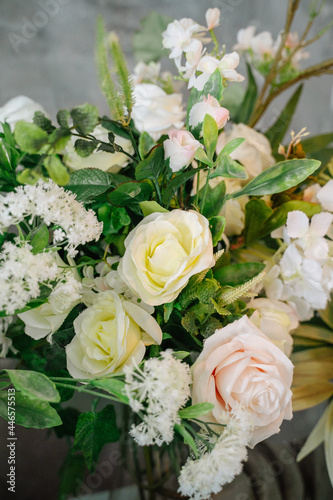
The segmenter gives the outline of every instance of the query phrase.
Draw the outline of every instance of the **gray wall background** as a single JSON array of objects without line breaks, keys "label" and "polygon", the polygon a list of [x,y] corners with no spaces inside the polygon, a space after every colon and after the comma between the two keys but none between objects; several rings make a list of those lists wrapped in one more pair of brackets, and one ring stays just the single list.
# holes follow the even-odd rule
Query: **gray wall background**
[{"label": "gray wall background", "polygon": [[[104,18],[107,28],[118,32],[131,70],[135,63],[132,54],[132,35],[140,26],[140,19],[152,10],[156,10],[173,18],[191,17],[204,25],[204,13],[208,7],[219,6],[222,12],[221,26],[216,30],[218,38],[226,44],[227,51],[231,51],[239,29],[250,24],[256,25],[259,30],[270,30],[275,38],[284,24],[287,0],[214,0],[208,1],[192,0],[0,0],[0,106],[17,94],[27,95],[39,102],[54,116],[60,107],[72,107],[87,101],[95,103],[101,111],[107,112],[106,104],[99,88],[95,70],[94,53],[96,17],[100,13]],[[296,131],[306,125],[313,134],[331,130],[333,125],[332,106],[332,75],[308,80],[293,125]],[[305,63],[309,65],[332,56],[333,29],[310,48],[311,60]],[[302,0],[294,27],[299,33],[306,23],[309,0]],[[333,16],[333,0],[327,0],[320,17],[315,23],[318,28],[324,26]],[[272,122],[287,99],[286,95],[271,106],[263,126]]]}]

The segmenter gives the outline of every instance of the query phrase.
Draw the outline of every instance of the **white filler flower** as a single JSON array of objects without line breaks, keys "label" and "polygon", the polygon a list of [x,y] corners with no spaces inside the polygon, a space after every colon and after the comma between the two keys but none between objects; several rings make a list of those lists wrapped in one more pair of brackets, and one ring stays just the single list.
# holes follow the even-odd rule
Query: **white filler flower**
[{"label": "white filler flower", "polygon": [[129,403],[133,411],[143,416],[143,421],[137,426],[133,425],[130,433],[137,443],[142,446],[155,444],[160,446],[164,443],[169,443],[173,440],[175,424],[180,422],[178,412],[186,403],[190,395],[191,378],[189,365],[173,357],[172,350],[168,350],[161,353],[161,358],[151,358],[145,362],[143,371],[135,364],[125,369],[126,379],[126,393],[129,398]]}]

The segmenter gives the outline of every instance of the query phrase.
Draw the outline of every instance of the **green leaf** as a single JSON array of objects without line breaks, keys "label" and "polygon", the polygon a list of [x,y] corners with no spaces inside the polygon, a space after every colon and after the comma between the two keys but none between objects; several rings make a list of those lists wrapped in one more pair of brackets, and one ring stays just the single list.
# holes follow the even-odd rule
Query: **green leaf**
[{"label": "green leaf", "polygon": [[124,138],[128,140],[130,140],[130,136],[128,133],[118,122],[112,121],[107,116],[103,116],[102,119],[101,123],[102,127],[107,129],[109,131],[114,133],[114,134]]},{"label": "green leaf", "polygon": [[158,177],[162,171],[165,165],[164,156],[164,149],[162,146],[158,146],[153,149],[148,157],[137,164],[136,168],[135,173],[136,180],[141,181],[141,180],[150,179],[158,181]]},{"label": "green leaf", "polygon": [[177,359],[182,360],[188,357],[191,354],[187,351],[174,351],[173,353],[173,357]]},{"label": "green leaf", "polygon": [[288,129],[302,92],[303,84],[297,88],[297,89],[292,96],[276,121],[266,132],[265,134],[271,144],[273,152],[276,152],[286,133]]},{"label": "green leaf", "polygon": [[164,208],[155,201],[144,201],[139,203],[141,209],[144,216],[145,217],[151,214],[152,213],[160,212],[161,213],[169,212],[168,210]]},{"label": "green leaf", "polygon": [[313,429],[307,439],[299,453],[297,457],[297,462],[300,462],[302,460],[322,443],[324,440],[325,425],[331,406],[333,407],[333,401],[326,409]]},{"label": "green leaf", "polygon": [[[37,429],[49,428],[61,425],[61,420],[55,409],[47,402],[36,399],[32,399],[24,394],[16,391],[15,398],[15,414],[16,424],[28,428],[39,428]],[[6,391],[0,391],[0,414],[4,419],[8,420],[8,412],[7,410],[8,396]]]},{"label": "green leaf", "polygon": [[221,151],[218,156],[217,161],[221,160],[220,159],[224,154],[229,155],[241,145],[245,140],[245,138],[235,138],[226,144]]},{"label": "green leaf", "polygon": [[222,177],[247,179],[248,175],[245,169],[241,164],[234,160],[227,154],[222,154],[224,155],[219,156],[220,158],[216,168],[209,176],[210,179],[221,176]]},{"label": "green leaf", "polygon": [[210,160],[209,159],[206,153],[203,148],[199,147],[196,152],[195,157],[195,159],[203,163],[212,167],[214,166],[214,162]]},{"label": "green leaf", "polygon": [[140,136],[139,139],[139,143],[138,147],[140,156],[143,159],[150,151],[155,145],[156,144],[154,140],[148,133],[144,131]]},{"label": "green leaf", "polygon": [[196,170],[192,170],[184,172],[183,172],[177,175],[173,178],[171,179],[167,185],[162,194],[162,199],[164,204],[168,207],[172,198],[176,193],[179,188],[188,180],[196,174]]},{"label": "green leaf", "polygon": [[323,310],[318,311],[319,314],[321,318],[326,324],[328,326],[333,330],[333,305],[332,296],[331,299],[328,303],[326,308]]},{"label": "green leaf", "polygon": [[217,281],[223,286],[230,286],[235,287],[243,284],[250,280],[256,276],[264,270],[266,264],[258,263],[254,263],[248,262],[250,263],[232,264],[234,265],[225,266],[215,271],[214,272],[214,276]]},{"label": "green leaf", "polygon": [[74,451],[82,451],[87,465],[90,471],[94,471],[94,467],[97,463],[100,452],[105,444],[119,440],[120,434],[116,424],[116,415],[113,405],[107,405],[101,412],[97,413],[90,412],[82,413],[79,417],[76,429],[74,445]]},{"label": "green leaf", "polygon": [[320,161],[309,159],[293,159],[280,162],[264,171],[252,180],[241,190],[227,195],[229,199],[245,195],[250,196],[258,196],[278,193],[284,191],[301,183],[320,166]]},{"label": "green leaf", "polygon": [[225,218],[222,216],[215,216],[209,219],[209,226],[212,234],[213,242],[213,246],[216,246],[219,241],[220,241],[225,227],[225,222],[226,224]]},{"label": "green leaf", "polygon": [[43,251],[46,246],[47,246],[49,238],[49,231],[46,225],[42,225],[34,236],[31,242],[32,250],[32,252],[34,255]]},{"label": "green leaf", "polygon": [[18,182],[22,184],[28,184],[33,185],[37,183],[39,179],[45,179],[45,178],[42,173],[36,171],[36,170],[29,168],[27,168],[18,173],[16,177]]},{"label": "green leaf", "polygon": [[73,120],[73,124],[77,131],[81,134],[85,135],[91,133],[99,123],[99,112],[97,107],[90,104],[86,103],[76,107],[71,110],[70,114]]},{"label": "green leaf", "polygon": [[249,120],[256,102],[257,96],[257,86],[250,66],[247,62],[248,86],[242,102],[240,104],[236,119],[235,118],[236,123],[242,123],[247,124]]},{"label": "green leaf", "polygon": [[69,182],[66,186],[66,190],[70,190],[77,195],[77,200],[81,202],[86,203],[93,201],[98,196],[104,193],[112,187],[112,174],[109,174],[99,169],[92,169],[82,169],[72,174]]},{"label": "green leaf", "polygon": [[315,136],[310,137],[310,138],[302,140],[302,145],[304,150],[307,155],[311,157],[312,154],[322,150],[328,147],[333,141],[333,133],[326,133],[328,134],[323,134]]},{"label": "green leaf", "polygon": [[5,370],[16,390],[21,391],[21,393],[31,398],[51,402],[60,402],[60,397],[55,385],[46,375],[38,372],[26,370],[11,370],[7,369]]},{"label": "green leaf", "polygon": [[68,129],[69,127],[69,120],[70,114],[68,110],[66,109],[60,109],[57,114],[57,121],[61,128]]},{"label": "green leaf", "polygon": [[33,123],[29,123],[24,121],[18,121],[15,126],[14,134],[16,142],[21,150],[28,153],[38,153],[43,146],[48,143],[48,134],[43,130],[39,127]]},{"label": "green leaf", "polygon": [[131,181],[119,185],[118,187],[108,194],[108,199],[113,205],[123,207],[128,206],[134,209],[135,205],[139,205],[139,203],[150,198],[152,191],[150,184],[143,182],[139,182]]},{"label": "green leaf", "polygon": [[82,139],[77,139],[75,142],[74,147],[76,152],[80,157],[84,158],[88,157],[93,153],[96,148],[98,143],[95,141],[89,141]]},{"label": "green leaf", "polygon": [[112,377],[112,378],[92,380],[88,383],[93,386],[103,390],[117,397],[122,403],[129,404],[129,400],[125,393],[125,382],[122,380]]},{"label": "green leaf", "polygon": [[44,130],[48,133],[51,133],[55,128],[52,124],[51,120],[48,119],[43,112],[39,111],[35,111],[33,119],[33,123],[37,125],[39,127]]},{"label": "green leaf", "polygon": [[134,55],[137,61],[142,61],[147,63],[160,60],[165,51],[162,44],[162,33],[167,28],[168,24],[172,22],[172,18],[168,16],[164,16],[152,10],[148,16],[141,20],[141,29],[135,33],[133,37],[133,49]]},{"label": "green leaf", "polygon": [[118,234],[121,228],[130,224],[131,220],[125,208],[112,206],[108,203],[109,204],[105,204],[98,208],[98,217],[103,223],[103,234],[106,236],[112,234]]},{"label": "green leaf", "polygon": [[75,497],[78,489],[78,485],[83,481],[85,470],[85,461],[83,455],[74,454],[70,451],[62,465],[59,471],[60,480],[59,491],[59,500],[66,500],[70,497]]},{"label": "green leaf", "polygon": [[203,137],[208,157],[212,160],[215,152],[218,136],[218,130],[216,122],[212,116],[207,113],[204,118],[203,127]]},{"label": "green leaf", "polygon": [[203,415],[205,415],[211,412],[214,407],[214,404],[205,402],[206,403],[199,403],[189,407],[179,410],[178,415],[183,419],[190,419],[197,418]]},{"label": "green leaf", "polygon": [[222,100],[224,88],[222,75],[221,74],[219,69],[217,68],[209,78],[200,94],[199,101],[203,100],[204,95],[206,98],[209,94],[210,95],[216,98],[219,102]]},{"label": "green leaf", "polygon": [[69,173],[65,165],[63,164],[58,156],[48,156],[44,162],[44,165],[51,179],[57,184],[61,186],[68,184],[70,177]]},{"label": "green leaf", "polygon": [[197,459],[199,457],[199,453],[195,442],[192,436],[186,429],[184,426],[185,425],[175,424],[174,428],[177,433],[181,435],[183,439],[185,444],[189,446]]},{"label": "green leaf", "polygon": [[[202,210],[202,214],[209,219],[219,214],[222,208],[225,198],[225,192],[226,190],[224,181],[221,181],[218,185],[213,188],[212,189],[208,183],[206,194],[204,206]],[[200,192],[201,193],[202,189]]]},{"label": "green leaf", "polygon": [[325,425],[324,445],[326,462],[328,473],[332,485],[333,487],[333,404],[330,404],[329,410]]},{"label": "green leaf", "polygon": [[309,218],[316,214],[321,212],[321,208],[320,205],[302,201],[298,200],[292,200],[294,201],[287,202],[278,207],[269,218],[266,222],[262,232],[262,236],[269,234],[276,229],[282,226],[286,223],[289,212],[296,210],[304,212]]}]

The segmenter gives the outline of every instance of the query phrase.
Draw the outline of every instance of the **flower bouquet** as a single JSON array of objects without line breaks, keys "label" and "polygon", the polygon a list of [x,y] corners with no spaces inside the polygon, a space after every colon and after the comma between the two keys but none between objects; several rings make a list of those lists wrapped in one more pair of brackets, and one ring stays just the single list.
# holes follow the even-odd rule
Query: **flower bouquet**
[{"label": "flower bouquet", "polygon": [[[0,109],[2,128],[0,136],[0,245],[1,358],[7,358],[0,376],[0,415],[8,421],[9,436],[15,437],[15,424],[30,428],[53,428],[58,436],[68,436],[71,446],[64,469],[94,470],[104,444],[120,440],[128,468],[134,469],[142,497],[147,489],[150,500],[163,493],[168,474],[165,463],[178,474],[179,488],[171,497],[208,499],[241,472],[249,448],[278,432],[283,421],[295,412],[318,404],[332,397],[333,291],[333,191],[332,134],[308,137],[305,128],[285,139],[303,84],[292,95],[278,118],[263,134],[254,129],[272,101],[284,90],[310,77],[333,72],[332,59],[303,70],[300,63],[310,55],[304,49],[327,31],[328,26],[311,39],[307,36],[320,10],[312,1],[308,25],[299,40],[291,28],[299,1],[289,1],[286,24],[275,42],[267,31],[256,35],[252,26],[240,31],[232,53],[220,46],[215,33],[221,15],[218,8],[206,10],[206,26],[187,18],[173,22],[153,12],[135,36],[135,49],[141,60],[131,76],[116,33],[106,34],[102,20],[98,21],[96,58],[100,83],[111,112],[103,117],[93,104],[59,110],[55,124],[40,105],[20,96]],[[299,454],[300,460],[324,440],[329,475],[333,482],[333,403],[329,405]],[[68,403],[76,392],[89,394],[93,400],[91,411],[80,412]],[[160,70],[159,59],[166,51],[178,70],[177,77]],[[238,71],[239,51],[244,55],[248,75],[246,91],[238,84],[245,79]],[[73,494],[75,481],[62,481],[61,499]],[[8,491],[15,472],[15,460],[9,471]],[[187,91],[187,109],[182,101]]]}]

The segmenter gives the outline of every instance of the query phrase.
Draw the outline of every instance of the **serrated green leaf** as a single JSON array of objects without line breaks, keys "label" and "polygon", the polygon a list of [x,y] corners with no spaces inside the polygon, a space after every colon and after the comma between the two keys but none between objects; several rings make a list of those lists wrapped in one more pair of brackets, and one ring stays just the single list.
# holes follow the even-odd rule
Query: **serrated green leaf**
[{"label": "serrated green leaf", "polygon": [[205,402],[207,403],[199,403],[186,408],[181,409],[178,413],[181,418],[184,419],[190,419],[197,418],[203,415],[205,415],[211,412],[214,407],[214,404]]},{"label": "serrated green leaf", "polygon": [[251,67],[247,62],[248,86],[242,102],[239,107],[237,115],[235,119],[236,123],[242,123],[246,124],[248,123],[256,102],[258,92],[257,91],[257,85],[252,72]]},{"label": "serrated green leaf", "polygon": [[141,25],[140,30],[135,33],[133,37],[133,49],[134,55],[137,61],[142,61],[147,63],[160,60],[163,55],[165,50],[162,44],[162,32],[166,29],[168,24],[172,22],[172,18],[168,16],[164,16],[154,11],[153,11],[141,21]]},{"label": "serrated green leaf", "polygon": [[49,236],[49,231],[46,225],[42,225],[34,236],[31,242],[32,249],[32,253],[35,254],[42,252],[47,245],[48,244]]},{"label": "serrated green leaf", "polygon": [[278,193],[286,190],[299,184],[315,171],[320,165],[320,161],[309,159],[293,159],[278,163],[267,169],[252,180],[240,191],[228,194],[228,198],[236,198],[240,196],[258,196]]},{"label": "serrated green leaf", "polygon": [[33,123],[29,123],[24,121],[18,121],[15,126],[14,135],[16,142],[21,150],[28,153],[38,153],[43,146],[48,143],[48,134],[43,130],[39,127]]},{"label": "serrated green leaf", "polygon": [[43,163],[51,179],[57,184],[61,186],[67,185],[70,179],[70,175],[65,165],[63,164],[58,156],[48,156]]},{"label": "serrated green leaf", "polygon": [[[28,428],[36,428],[38,429],[49,428],[61,425],[61,419],[56,411],[48,402],[35,399],[33,399],[19,392],[16,392],[15,397],[15,414],[16,424]],[[8,420],[8,413],[7,408],[8,398],[7,391],[0,391],[0,414],[4,419]]]},{"label": "serrated green leaf", "polygon": [[90,471],[94,471],[94,467],[98,460],[99,455],[104,445],[108,443],[117,441],[120,437],[120,434],[116,424],[116,415],[113,405],[107,405],[101,412],[97,413],[90,412],[82,413],[79,417],[76,429],[74,445],[74,451],[82,451],[84,455],[86,463]]},{"label": "serrated green leaf", "polygon": [[265,134],[271,144],[273,152],[276,152],[286,133],[288,129],[302,92],[303,84],[297,88],[297,89],[289,100],[285,107],[276,121]]},{"label": "serrated green leaf", "polygon": [[164,208],[155,201],[144,201],[139,203],[141,209],[144,216],[145,217],[151,214],[152,213],[158,212],[163,213],[169,212],[168,210]]},{"label": "serrated green leaf", "polygon": [[113,176],[99,169],[82,169],[72,174],[70,178],[69,182],[66,186],[66,190],[70,190],[77,195],[77,200],[86,203],[93,201],[98,196],[104,193],[111,188],[113,184],[112,182]]},{"label": "serrated green leaf", "polygon": [[16,390],[20,391],[23,394],[33,399],[37,399],[42,401],[55,402],[60,402],[60,397],[55,385],[46,375],[38,372],[26,370],[11,370],[7,369],[5,370]]},{"label": "serrated green leaf", "polygon": [[209,159],[212,160],[215,152],[218,136],[218,130],[216,122],[212,116],[207,113],[204,118],[203,125],[203,138],[207,153]]},{"label": "serrated green leaf", "polygon": [[68,129],[69,127],[69,120],[70,114],[68,110],[66,109],[60,109],[57,114],[57,121],[61,128]]},{"label": "serrated green leaf", "polygon": [[51,120],[48,119],[43,112],[39,111],[35,111],[33,119],[33,123],[50,134],[55,128],[52,124]]},{"label": "serrated green leaf", "polygon": [[245,169],[241,164],[234,160],[227,154],[221,155],[216,168],[209,176],[210,179],[217,177],[236,178],[247,179],[248,175]]},{"label": "serrated green leaf", "polygon": [[107,378],[105,379],[92,380],[88,383],[93,386],[103,390],[115,396],[122,402],[129,405],[129,400],[125,393],[125,381],[115,378]]},{"label": "serrated green leaf", "polygon": [[99,112],[97,107],[90,104],[86,103],[76,107],[71,110],[70,114],[73,120],[73,125],[79,133],[85,135],[91,133],[99,123]]},{"label": "serrated green leaf", "polygon": [[260,273],[265,269],[265,264],[259,263],[253,263],[249,262],[249,263],[234,264],[227,266],[222,267],[214,272],[214,276],[217,281],[223,286],[233,286],[233,287],[241,285],[245,283]]}]

